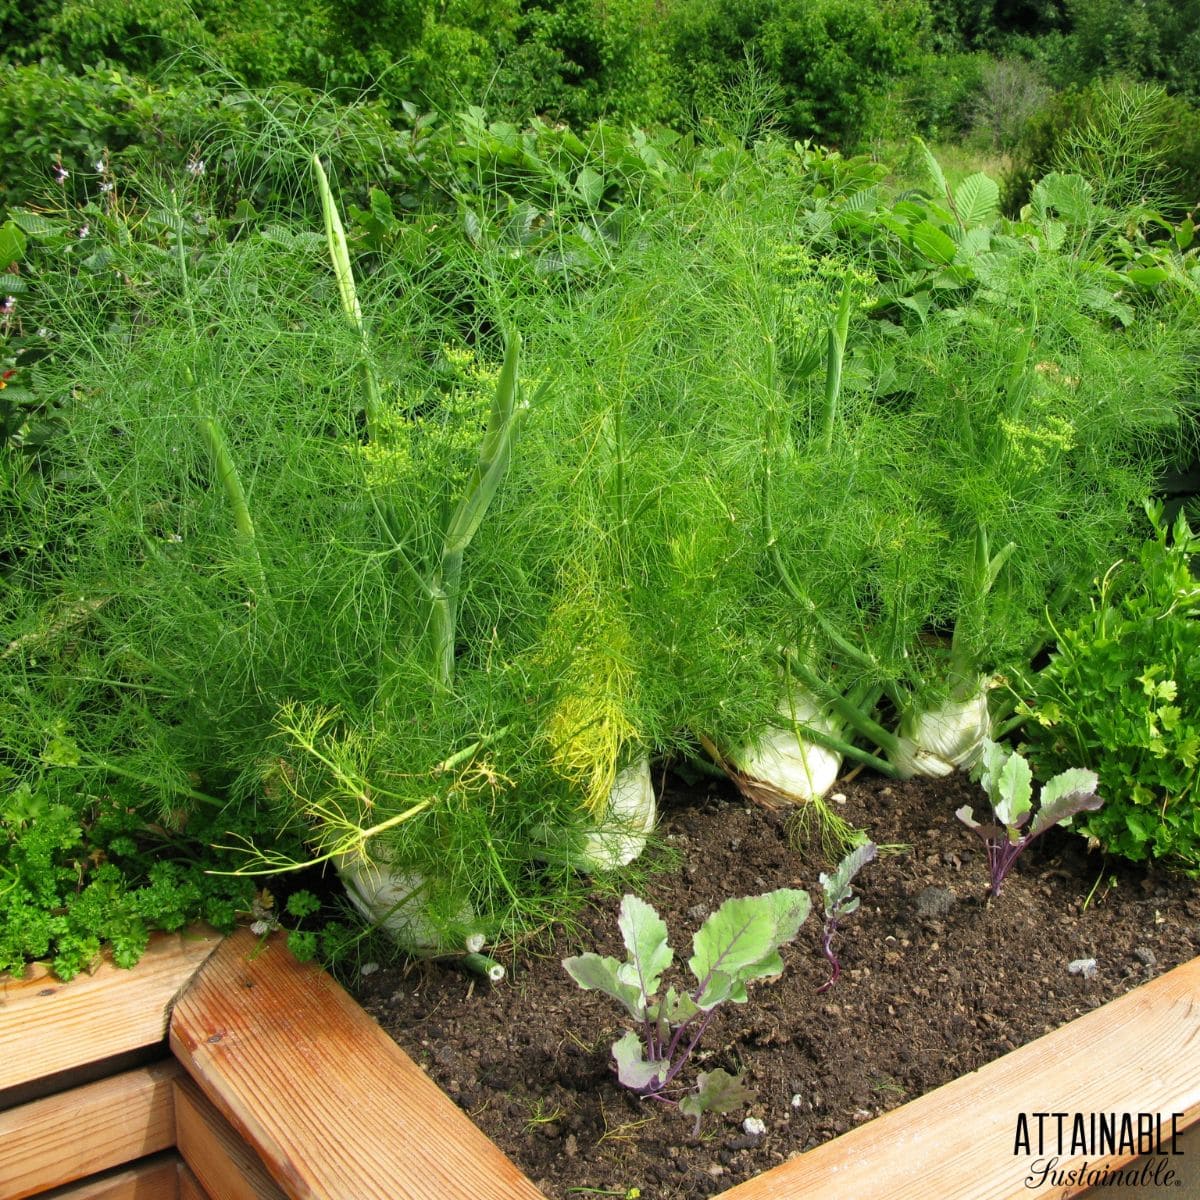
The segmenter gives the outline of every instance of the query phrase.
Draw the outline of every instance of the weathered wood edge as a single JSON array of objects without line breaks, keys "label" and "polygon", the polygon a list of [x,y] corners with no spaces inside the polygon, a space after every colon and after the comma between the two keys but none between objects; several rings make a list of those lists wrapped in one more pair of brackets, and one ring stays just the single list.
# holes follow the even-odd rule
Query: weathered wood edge
[{"label": "weathered wood edge", "polygon": [[0,976],[0,1090],[163,1040],[166,1035],[171,1003],[220,942],[222,936],[208,928],[195,928],[176,934],[155,934],[135,969],[116,968],[107,954],[96,968],[65,983],[55,978],[45,966],[35,965],[20,979],[7,975]]},{"label": "weathered wood edge", "polygon": [[[1086,1185],[1054,1184],[1049,1177],[1029,1176],[1039,1162],[1055,1156],[1056,1144],[1043,1146],[1048,1153],[1037,1154],[1036,1121],[1031,1121],[1031,1154],[1015,1153],[1018,1114],[1063,1113],[1088,1117],[1093,1113],[1163,1114],[1168,1137],[1173,1112],[1181,1131],[1200,1121],[1200,961],[1198,957],[981,1068],[727,1191],[716,1200],[822,1200],[831,1196],[868,1197],[878,1200],[1013,1200],[1017,1197],[1061,1200],[1086,1194]],[[1065,1152],[1058,1155],[1057,1169],[1115,1167],[1136,1157],[1129,1153],[1101,1159],[1070,1153],[1069,1136]]]},{"label": "weathered wood edge", "polygon": [[185,1077],[175,1082],[175,1111],[178,1134],[177,1149],[202,1194],[226,1200],[286,1200],[284,1193],[277,1187],[254,1152],[220,1114],[192,1080]]},{"label": "weathered wood edge", "polygon": [[195,977],[175,1007],[170,1026],[170,1047],[203,1092],[259,1157],[287,1196],[302,1200],[544,1200],[543,1195],[329,975],[312,964],[298,964],[278,935],[262,942],[243,929],[224,942]]},{"label": "weathered wood edge", "polygon": [[0,1112],[0,1195],[10,1200],[42,1194],[55,1187],[75,1182],[176,1145],[172,1083],[181,1073],[180,1064],[168,1058],[150,1066],[139,1068]]}]

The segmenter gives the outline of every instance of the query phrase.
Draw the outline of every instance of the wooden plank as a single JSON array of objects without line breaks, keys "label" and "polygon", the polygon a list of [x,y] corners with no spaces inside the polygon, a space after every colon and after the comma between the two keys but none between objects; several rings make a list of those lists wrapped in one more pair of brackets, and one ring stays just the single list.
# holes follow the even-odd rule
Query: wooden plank
[{"label": "wooden plank", "polygon": [[54,978],[45,967],[36,964],[20,979],[0,975],[0,1089],[159,1041],[165,1038],[171,1002],[220,941],[220,936],[209,929],[154,936],[141,960],[133,971],[116,968],[107,957],[91,974],[81,974],[67,984]]},{"label": "wooden plank", "polygon": [[[1081,1195],[1084,1188],[1039,1174],[1026,1184],[1038,1161],[1056,1156],[1055,1120],[1044,1122],[1049,1141],[1038,1154],[1036,1113],[1065,1113],[1068,1135],[1055,1169],[1117,1167],[1135,1154],[1099,1155],[1071,1154],[1070,1129],[1075,1114],[1163,1114],[1169,1135],[1172,1112],[1181,1131],[1200,1120],[1200,961],[1199,957],[980,1069],[721,1194],[722,1200],[825,1200],[829,1197],[870,1197],[874,1200],[1014,1200],[1018,1197],[1060,1200]],[[1030,1153],[1017,1153],[1017,1121],[1023,1113],[1031,1130]]]},{"label": "wooden plank", "polygon": [[173,1081],[182,1073],[178,1063],[171,1059],[134,1070],[0,1113],[0,1195],[7,1200],[19,1200],[174,1146],[175,1140]]},{"label": "wooden plank", "polygon": [[179,1200],[178,1171],[181,1162],[175,1153],[168,1153],[103,1175],[44,1194],[38,1200]]},{"label": "wooden plank", "polygon": [[542,1194],[323,970],[296,961],[278,936],[263,944],[247,931],[240,931],[218,948],[177,1005],[171,1023],[171,1046],[193,1078],[256,1151],[292,1200],[543,1200]]},{"label": "wooden plank", "polygon": [[177,1142],[180,1155],[192,1173],[202,1196],[207,1194],[226,1200],[286,1200],[284,1194],[273,1182],[259,1159],[190,1079],[177,1080],[175,1091]]},{"label": "wooden plank", "polygon": [[1182,1134],[1177,1140],[1178,1157],[1171,1156],[1169,1164],[1175,1175],[1169,1182],[1160,1175],[1158,1184],[1151,1183],[1155,1169],[1160,1166],[1156,1159],[1140,1159],[1130,1165],[1136,1171],[1144,1165],[1149,1171],[1147,1177],[1134,1176],[1129,1182],[1098,1184],[1081,1195],[1089,1200],[1152,1200],[1152,1196],[1166,1194],[1181,1197],[1200,1197],[1200,1124],[1196,1124]]},{"label": "wooden plank", "polygon": [[182,1160],[179,1165],[179,1187],[178,1200],[210,1200],[208,1193],[204,1190],[194,1175]]},{"label": "wooden plank", "polygon": [[169,1050],[164,1039],[151,1044],[48,1075],[41,1076],[0,1091],[0,1112],[129,1071],[163,1061],[169,1057]]}]

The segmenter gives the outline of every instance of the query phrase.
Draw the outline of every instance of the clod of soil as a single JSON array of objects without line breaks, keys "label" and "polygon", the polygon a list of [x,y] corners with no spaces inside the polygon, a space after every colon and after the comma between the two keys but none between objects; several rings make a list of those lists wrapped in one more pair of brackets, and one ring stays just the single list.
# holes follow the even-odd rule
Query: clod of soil
[{"label": "clod of soil", "polygon": [[[756,808],[720,784],[693,790],[674,784],[663,798],[659,836],[678,856],[674,869],[654,874],[638,888],[669,925],[679,982],[686,982],[691,932],[723,899],[784,886],[808,888],[815,908],[796,942],[784,950],[785,974],[751,986],[749,1004],[725,1006],[708,1030],[690,1074],[717,1066],[744,1074],[758,1099],[744,1111],[704,1118],[700,1134],[672,1104],[639,1098],[618,1085],[609,1048],[625,1027],[624,1013],[605,997],[576,988],[560,959],[587,949],[624,958],[616,922],[619,894],[596,898],[577,928],[515,955],[506,981],[493,989],[452,967],[429,964],[375,971],[357,984],[360,1001],[473,1119],[554,1200],[594,1188],[619,1197],[636,1187],[646,1200],[706,1198],[1004,1054],[1200,953],[1200,892],[1193,881],[1091,855],[1080,836],[1054,829],[1029,849],[990,903],[981,843],[953,815],[964,802],[980,806],[979,789],[960,775],[947,780],[900,783],[867,776],[841,788],[846,800],[830,806],[879,842],[907,846],[866,865],[854,882],[863,903],[838,934],[844,975],[829,992],[817,994],[829,971],[819,951],[822,861],[815,840],[797,836],[793,815]],[[1095,958],[1095,972],[1071,974],[1069,963]]]}]

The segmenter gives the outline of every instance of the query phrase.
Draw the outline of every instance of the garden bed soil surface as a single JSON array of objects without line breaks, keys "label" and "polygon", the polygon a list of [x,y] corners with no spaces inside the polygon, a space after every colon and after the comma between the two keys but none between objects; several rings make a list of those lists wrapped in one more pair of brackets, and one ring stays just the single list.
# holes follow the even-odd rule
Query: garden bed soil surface
[{"label": "garden bed soil surface", "polygon": [[[726,1006],[713,1022],[685,1079],[714,1066],[742,1072],[758,1098],[749,1108],[726,1116],[705,1115],[699,1137],[675,1106],[634,1096],[616,1082],[609,1046],[625,1028],[622,1011],[608,997],[578,989],[561,967],[561,958],[588,950],[625,957],[616,922],[620,894],[598,896],[573,930],[562,929],[509,961],[509,978],[494,988],[456,968],[431,963],[379,969],[356,984],[360,1002],[551,1198],[587,1194],[587,1188],[622,1197],[636,1187],[644,1199],[708,1197],[978,1067],[1200,953],[1200,892],[1194,882],[1090,854],[1082,837],[1053,829],[1022,856],[998,899],[989,902],[983,844],[953,816],[964,802],[981,808],[982,791],[963,777],[902,783],[866,776],[841,786],[835,812],[867,830],[877,842],[911,846],[867,865],[854,882],[863,903],[838,936],[844,973],[832,990],[818,994],[829,973],[819,949],[821,902],[817,873],[828,868],[816,840],[797,833],[794,813],[757,808],[720,783],[688,788],[670,780],[661,804],[660,837],[678,856],[673,867],[638,880],[636,890],[665,917],[677,963],[664,982],[686,983],[692,931],[726,897],[800,885],[810,891],[814,909],[795,943],[784,948],[782,977],[752,985],[748,1004]],[[1073,960],[1096,959],[1094,977],[1068,971]],[[745,1117],[760,1117],[765,1134],[744,1133]]]}]

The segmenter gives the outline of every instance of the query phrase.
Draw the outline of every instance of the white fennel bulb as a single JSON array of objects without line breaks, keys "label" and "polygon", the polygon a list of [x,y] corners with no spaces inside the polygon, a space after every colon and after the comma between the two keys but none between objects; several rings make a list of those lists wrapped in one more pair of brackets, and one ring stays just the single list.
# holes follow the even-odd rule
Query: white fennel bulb
[{"label": "white fennel bulb", "polygon": [[944,777],[959,769],[969,770],[978,761],[991,731],[986,681],[980,678],[974,691],[964,699],[949,699],[938,706],[907,718],[902,722],[898,735],[898,747],[889,757],[903,777]]},{"label": "white fennel bulb", "polygon": [[758,784],[764,785],[783,802],[800,803],[823,797],[832,787],[841,770],[842,755],[804,738],[797,732],[796,725],[804,725],[823,733],[835,735],[840,731],[821,711],[815,699],[798,686],[780,705],[779,711],[786,723],[785,727],[768,729],[732,758],[733,764],[739,772]]},{"label": "white fennel bulb", "polygon": [[[337,870],[351,902],[365,919],[384,929],[402,949],[425,954],[450,954],[480,947],[478,936],[466,936],[463,944],[451,944],[447,939],[443,924],[435,921],[430,913],[430,890],[428,880],[417,871],[394,868],[385,849],[380,848],[371,858],[365,851],[352,855],[342,855],[336,861]],[[455,915],[453,924],[465,928],[473,924],[475,913],[464,900]]]},{"label": "white fennel bulb", "polygon": [[584,835],[579,864],[585,871],[604,871],[627,865],[640,855],[655,824],[657,809],[648,756],[640,756],[617,774],[603,812],[595,827]]}]

